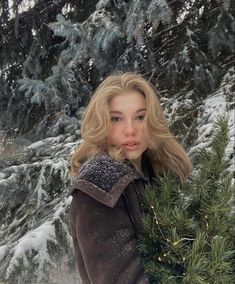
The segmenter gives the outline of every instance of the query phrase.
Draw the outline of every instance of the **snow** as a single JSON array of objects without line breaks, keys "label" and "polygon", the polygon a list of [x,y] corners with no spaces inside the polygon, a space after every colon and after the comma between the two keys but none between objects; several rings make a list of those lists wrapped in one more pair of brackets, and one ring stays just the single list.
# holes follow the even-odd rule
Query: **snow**
[{"label": "snow", "polygon": [[149,3],[148,8],[146,14],[147,14],[147,18],[151,21],[154,27],[157,27],[159,22],[161,21],[163,23],[170,23],[171,19],[173,14],[171,9],[170,9],[168,4],[167,1],[163,0],[153,0]]},{"label": "snow", "polygon": [[[229,130],[229,143],[227,147],[226,152],[225,158],[229,158],[232,153],[234,153],[235,131],[235,109],[230,108],[233,103],[229,102],[228,96],[234,93],[233,88],[235,80],[235,73],[234,68],[231,68],[224,77],[218,90],[204,100],[203,104],[200,109],[198,114],[197,123],[198,137],[190,151],[190,155],[194,153],[199,149],[203,147],[210,147],[213,133],[215,125],[219,118],[225,118],[228,120]],[[233,156],[233,160],[230,161],[230,166],[228,170],[234,171],[235,158]]]},{"label": "snow", "polygon": [[46,186],[45,171],[45,166],[43,166],[40,172],[39,178],[37,182],[37,184],[34,190],[35,194],[36,192],[37,198],[37,208],[39,208],[41,204],[43,196],[46,200],[48,197],[48,193],[47,195],[46,191],[42,188]]},{"label": "snow", "polygon": [[[37,279],[36,283],[43,283],[42,278],[44,274],[45,265],[49,265],[57,269],[57,264],[53,262],[50,256],[52,254],[48,250],[48,242],[54,243],[58,249],[59,244],[57,240],[57,236],[55,230],[55,222],[60,223],[63,232],[66,232],[66,240],[72,248],[72,240],[67,228],[67,226],[62,220],[66,209],[69,205],[72,198],[68,197],[63,199],[59,203],[57,199],[54,202],[54,213],[44,222],[39,226],[29,231],[20,238],[12,243],[12,240],[10,240],[5,244],[0,247],[0,260],[10,256],[10,260],[8,264],[5,276],[8,280],[20,264],[21,267],[21,260],[23,261],[24,269],[25,269],[30,265],[30,261],[38,265],[37,274]],[[18,227],[22,224],[22,220],[28,216],[24,215],[23,219],[19,220],[14,220],[10,227],[16,227],[18,222]],[[32,259],[32,254],[36,254],[34,255]]]},{"label": "snow", "polygon": [[[228,113],[228,121],[230,132],[229,144],[228,145],[225,157],[229,158],[230,154],[235,152],[235,109],[231,109]],[[235,172],[235,155],[233,155],[233,158],[230,163],[229,171],[231,172]]]},{"label": "snow", "polygon": [[189,56],[189,48],[186,46],[184,46],[184,48],[182,52],[181,53],[182,57],[183,57],[185,62],[188,63],[190,63],[191,60]]},{"label": "snow", "polygon": [[0,259],[3,259],[3,257],[8,249],[9,246],[7,245],[2,245],[4,246],[0,246]]},{"label": "snow", "polygon": [[[63,263],[66,269],[71,258],[71,253],[73,250],[73,245],[71,236],[68,230],[66,213],[71,201],[71,197],[67,197],[68,193],[67,186],[69,178],[69,156],[67,157],[66,151],[70,152],[73,147],[77,145],[78,142],[63,144],[59,144],[64,141],[64,137],[60,135],[61,136],[48,138],[37,142],[30,145],[24,149],[25,153],[32,149],[37,155],[39,148],[42,155],[49,152],[52,155],[41,159],[40,155],[24,163],[7,167],[0,172],[1,201],[5,203],[10,199],[9,209],[7,208],[6,215],[0,227],[0,270],[10,282],[19,269],[22,273],[21,277],[29,277],[27,274],[30,269],[34,269],[32,279],[36,278],[34,283],[45,283],[46,271],[50,269],[50,273],[59,270],[61,264],[60,260],[54,259],[54,255],[59,252],[63,254],[66,247],[66,254],[70,259]],[[77,272],[72,279],[69,271],[65,271],[64,277],[71,279],[65,283],[78,283]],[[17,191],[22,192],[22,199],[15,205]],[[50,188],[55,179],[59,179],[56,189]],[[65,154],[58,157],[56,155],[63,147]],[[61,283],[57,278],[62,276],[58,274],[53,278],[59,281],[55,282],[51,281],[50,283]],[[57,251],[49,250],[53,243]],[[16,212],[12,215],[12,208]],[[12,193],[14,198],[11,202],[11,198]],[[35,158],[37,161],[33,162]]]},{"label": "snow", "polygon": [[100,0],[96,5],[96,10],[100,10],[106,7],[107,5],[108,3],[109,5],[110,0]]},{"label": "snow", "polygon": [[187,27],[187,33],[186,34],[190,37],[195,33],[193,31],[188,28],[190,27]]},{"label": "snow", "polygon": [[52,218],[54,220],[60,218],[63,213],[64,215],[64,212],[66,209],[70,204],[72,200],[72,196],[67,196],[69,197],[64,198],[60,203],[56,204],[54,210],[55,208],[55,211]]},{"label": "snow", "polygon": [[44,145],[45,145],[45,141],[41,140],[39,141],[38,141],[34,143],[33,143],[26,148],[30,149],[35,149],[40,147]]},{"label": "snow", "polygon": [[201,111],[202,116],[198,118],[197,123],[198,121],[198,140],[203,141],[207,139],[204,139],[213,132],[214,124],[217,121],[218,117],[224,117],[225,114],[227,109],[227,104],[225,96],[223,94],[219,93],[207,98],[205,101]]},{"label": "snow", "polygon": [[18,240],[16,246],[10,250],[10,254],[13,253],[13,257],[12,257],[7,269],[6,278],[8,279],[10,275],[14,270],[16,265],[18,267],[19,259],[23,258],[25,266],[28,266],[27,254],[33,250],[37,250],[39,254],[34,257],[34,261],[39,264],[39,271],[42,271],[43,267],[47,263],[51,263],[51,259],[48,253],[47,244],[48,240],[53,241],[51,242],[57,243],[55,236],[54,226],[51,224],[53,223],[48,221],[43,224],[37,228],[31,231],[26,233],[22,238]]},{"label": "snow", "polygon": [[[37,0],[23,0],[25,1],[21,1],[23,2],[19,4],[19,14],[20,14],[25,11],[29,11],[28,10],[34,7],[37,2]],[[13,0],[9,0],[9,6],[10,18],[14,18],[15,13],[14,12],[14,7],[13,2],[14,2]]]}]

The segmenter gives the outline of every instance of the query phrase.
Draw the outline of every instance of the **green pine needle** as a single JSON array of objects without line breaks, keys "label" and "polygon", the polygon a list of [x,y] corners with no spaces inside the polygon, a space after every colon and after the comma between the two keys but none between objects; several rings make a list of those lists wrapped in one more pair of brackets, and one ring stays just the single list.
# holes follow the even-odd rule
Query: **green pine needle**
[{"label": "green pine needle", "polygon": [[139,242],[138,248],[143,256],[145,268],[150,275],[151,283],[176,283],[197,284],[232,283],[233,270],[234,264],[234,230],[232,224],[234,224],[234,210],[232,206],[233,196],[232,175],[227,171],[228,163],[225,159],[225,150],[228,143],[228,122],[221,119],[216,124],[212,143],[209,150],[201,149],[198,154],[196,163],[199,169],[197,175],[189,181],[183,183],[178,180],[170,173],[165,173],[157,179],[154,185],[148,187],[144,193],[145,205],[145,215],[143,219],[143,232]]}]

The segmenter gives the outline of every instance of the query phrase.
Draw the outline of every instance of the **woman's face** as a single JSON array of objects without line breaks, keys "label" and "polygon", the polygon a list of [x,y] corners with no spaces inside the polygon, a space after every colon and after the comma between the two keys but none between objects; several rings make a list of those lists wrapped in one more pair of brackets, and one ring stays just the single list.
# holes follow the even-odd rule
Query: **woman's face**
[{"label": "woman's face", "polygon": [[143,130],[145,114],[146,114],[146,103],[144,95],[137,91],[132,90],[117,95],[111,99],[109,106],[110,108],[111,126],[108,131],[108,145],[114,145],[123,148],[127,159],[131,160],[135,160],[141,158],[143,152],[147,149],[147,145]]}]

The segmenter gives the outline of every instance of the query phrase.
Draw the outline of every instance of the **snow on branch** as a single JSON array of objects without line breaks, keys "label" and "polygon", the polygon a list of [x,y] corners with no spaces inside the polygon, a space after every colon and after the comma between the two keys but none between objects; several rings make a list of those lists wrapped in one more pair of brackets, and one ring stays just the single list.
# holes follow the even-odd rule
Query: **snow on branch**
[{"label": "snow on branch", "polygon": [[[62,147],[67,148],[67,145],[56,144],[57,139],[48,138],[44,141],[39,141],[25,148],[25,151],[33,151],[35,162],[29,161],[26,163],[5,168],[1,172],[0,180],[2,192],[2,196],[0,204],[0,217],[2,221],[0,229],[0,279],[12,283],[16,283],[20,278],[23,283],[25,279],[31,279],[33,283],[46,283],[49,274],[56,269],[59,261],[66,254],[70,259],[73,258],[73,246],[71,237],[68,228],[68,223],[67,212],[72,198],[68,196],[68,189],[70,184],[69,177],[69,166],[68,157],[61,156],[57,158],[55,154]],[[49,150],[51,154],[51,158],[41,159]],[[69,149],[72,145],[68,145]]]},{"label": "snow on branch", "polygon": [[223,78],[219,88],[212,94],[206,98],[198,113],[197,124],[198,137],[194,144],[196,145],[190,149],[190,154],[194,154],[199,149],[205,147],[209,147],[210,149],[212,139],[211,136],[213,132],[214,125],[219,118],[222,117],[226,118],[228,120],[229,130],[229,143],[226,149],[226,158],[231,160],[230,162],[231,166],[229,170],[233,170],[234,161],[234,157],[231,156],[234,150],[233,147],[235,139],[234,131],[235,127],[235,113],[232,107],[231,99],[234,95],[233,87],[235,82],[235,71],[233,66],[228,71]]},{"label": "snow on branch", "polygon": [[173,14],[166,0],[152,0],[149,5],[146,14],[147,12],[147,17],[149,21],[153,24],[154,27],[157,27],[160,21],[161,22],[164,24],[166,24],[170,23]]},{"label": "snow on branch", "polygon": [[19,266],[20,260],[23,259],[23,263],[25,267],[29,267],[29,261],[27,255],[30,255],[33,250],[38,252],[33,258],[33,262],[38,264],[38,270],[40,277],[38,280],[41,280],[42,270],[46,264],[51,264],[52,261],[48,252],[47,245],[47,241],[51,241],[57,244],[57,241],[55,237],[55,232],[54,227],[50,222],[46,222],[34,230],[33,230],[25,234],[22,238],[18,240],[15,246],[10,250],[10,254],[14,253],[8,265],[6,276],[7,280],[13,272],[16,266]]}]

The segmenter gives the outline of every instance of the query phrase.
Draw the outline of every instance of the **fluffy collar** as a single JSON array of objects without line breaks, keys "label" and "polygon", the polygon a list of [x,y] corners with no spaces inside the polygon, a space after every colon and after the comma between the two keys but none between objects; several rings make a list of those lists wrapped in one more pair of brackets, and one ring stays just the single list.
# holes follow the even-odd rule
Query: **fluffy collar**
[{"label": "fluffy collar", "polygon": [[73,194],[75,190],[80,190],[86,193],[98,201],[110,207],[114,207],[116,203],[127,186],[130,182],[136,179],[145,179],[135,169],[128,165],[122,162],[117,161],[113,159],[107,154],[100,154],[90,158],[84,163],[79,171],[78,175],[75,179],[71,188],[70,194]]}]

